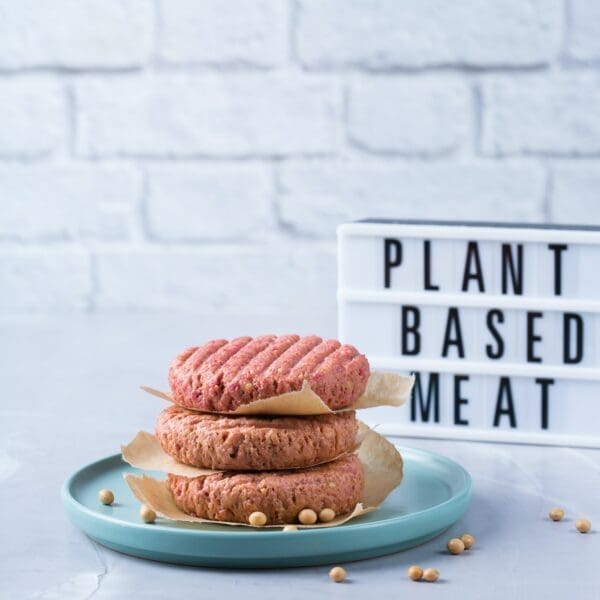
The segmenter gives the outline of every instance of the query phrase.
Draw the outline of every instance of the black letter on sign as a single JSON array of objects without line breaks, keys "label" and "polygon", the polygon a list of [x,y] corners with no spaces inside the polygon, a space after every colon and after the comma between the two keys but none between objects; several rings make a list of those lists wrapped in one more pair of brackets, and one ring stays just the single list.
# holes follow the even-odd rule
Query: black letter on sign
[{"label": "black letter on sign", "polygon": [[[583,336],[584,332],[583,325],[583,320],[580,315],[573,313],[564,313],[563,320],[563,360],[565,364],[575,364],[580,362],[583,358]],[[571,323],[575,323],[576,340],[575,349],[575,353],[571,355]]]},{"label": "black letter on sign", "polygon": [[567,250],[568,246],[565,244],[549,244],[548,248],[554,252],[554,295],[562,295],[562,265],[561,261],[562,257],[561,252]]},{"label": "black letter on sign", "polygon": [[400,265],[402,261],[402,246],[399,240],[387,238],[384,241],[384,287],[388,289],[391,285],[391,269]]},{"label": "black letter on sign", "polygon": [[[417,355],[420,353],[421,341],[421,337],[419,332],[420,322],[420,312],[418,308],[413,306],[404,306],[403,304],[401,311],[401,317],[402,323],[401,325],[402,355]],[[409,347],[409,333],[412,337],[413,343]],[[409,320],[409,314],[411,317]]]},{"label": "black letter on sign", "polygon": [[462,291],[468,291],[469,280],[473,279],[477,281],[480,293],[485,291],[483,276],[477,242],[470,241],[468,242],[466,258],[464,272],[463,276]]},{"label": "black letter on sign", "polygon": [[415,373],[415,381],[411,398],[411,421],[417,421],[417,397],[421,422],[429,422],[430,418],[430,414],[433,401],[433,419],[437,424],[439,421],[439,373],[429,373],[429,382],[427,390],[427,398],[425,403],[423,399],[423,393],[421,383],[420,373]]},{"label": "black letter on sign", "polygon": [[502,311],[498,309],[493,309],[488,311],[486,319],[487,326],[494,339],[496,342],[496,348],[495,350],[491,343],[486,345],[486,354],[491,359],[498,359],[502,357],[504,353],[504,342],[494,323],[494,319],[499,323],[504,323],[504,315]]},{"label": "black letter on sign", "polygon": [[534,355],[534,346],[536,342],[541,341],[542,337],[535,334],[535,319],[543,317],[543,313],[539,312],[526,312],[527,324],[526,328],[527,336],[527,362],[534,362],[538,363],[543,362],[541,358]]},{"label": "black letter on sign", "polygon": [[522,281],[523,269],[523,244],[517,244],[517,251],[516,268],[514,263],[510,244],[502,244],[502,294],[508,294],[508,271],[510,271],[510,276],[512,283],[512,287],[514,295],[522,295],[523,291]]},{"label": "black letter on sign", "polygon": [[467,404],[468,404],[468,399],[461,397],[461,381],[467,381],[471,378],[467,375],[454,375],[454,425],[469,425],[469,420],[461,418],[461,406]]},{"label": "black letter on sign", "polygon": [[450,344],[457,347],[458,354],[460,358],[464,358],[464,348],[461,331],[458,309],[454,307],[450,307],[448,311],[448,316],[445,331],[442,352],[442,357],[447,357]]},{"label": "black letter on sign", "polygon": [[431,283],[431,244],[430,240],[424,240],[424,286],[426,290],[437,291],[439,290],[439,286]]},{"label": "black letter on sign", "polygon": [[541,429],[548,429],[549,415],[549,401],[548,386],[554,384],[554,379],[539,378],[534,381],[541,385]]},{"label": "black letter on sign", "polygon": [[[494,427],[499,427],[501,416],[508,414],[511,428],[516,428],[516,416],[515,416],[510,379],[507,377],[501,377],[500,380],[494,418]],[[507,401],[506,406],[503,406],[503,397],[505,396]]]}]

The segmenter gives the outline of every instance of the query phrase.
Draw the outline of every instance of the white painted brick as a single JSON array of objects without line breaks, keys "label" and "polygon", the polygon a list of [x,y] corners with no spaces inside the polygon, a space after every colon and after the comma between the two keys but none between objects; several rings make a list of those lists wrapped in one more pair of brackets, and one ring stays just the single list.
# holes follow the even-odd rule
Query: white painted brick
[{"label": "white painted brick", "polygon": [[571,57],[578,60],[596,60],[600,59],[600,3],[594,0],[570,0],[569,13],[570,11],[570,26],[567,35],[567,54]]},{"label": "white painted brick", "polygon": [[65,139],[66,115],[65,109],[66,95],[62,86],[52,80],[28,77],[26,78],[0,80],[0,157],[26,157],[31,158],[49,154],[63,144]]},{"label": "white painted brick", "polygon": [[335,304],[335,246],[302,243],[298,247],[279,244],[267,246],[230,246],[190,248],[153,246],[137,249],[112,249],[100,251],[97,257],[99,292],[97,303],[98,309],[137,309],[180,310],[211,314],[215,313],[266,314],[273,312],[305,313],[316,309],[333,311]]},{"label": "white painted brick", "polygon": [[484,84],[483,93],[484,116],[483,123],[483,148],[486,153],[500,155],[541,153],[554,155],[593,154],[600,152],[600,75],[586,73],[549,77],[544,75],[526,76],[516,78],[502,77],[493,78]]},{"label": "white painted brick", "polygon": [[161,21],[158,50],[159,58],[172,63],[206,63],[221,64],[232,63],[265,67],[273,66],[285,60],[288,54],[289,44],[287,33],[288,25],[287,3],[280,0],[206,0],[199,2],[192,0],[162,0],[160,7]]},{"label": "white painted brick", "polygon": [[112,240],[129,238],[141,191],[141,177],[129,166],[55,165],[0,165],[0,196],[2,203],[0,214],[0,239],[19,240],[46,240],[91,238]]},{"label": "white painted brick", "polygon": [[350,85],[348,126],[350,138],[363,148],[374,151],[429,154],[441,153],[456,149],[466,140],[472,118],[470,114],[470,91],[465,82],[441,76],[420,77],[359,77]]},{"label": "white painted brick", "polygon": [[13,69],[38,67],[101,68],[129,67],[141,65],[150,54],[153,24],[152,3],[145,0],[54,0],[50,2],[40,2],[36,0],[0,0],[0,69]]},{"label": "white painted brick", "polygon": [[354,65],[377,69],[397,66],[418,67],[429,65],[471,65],[476,66],[531,65],[547,63],[556,56],[560,45],[562,6],[560,0],[493,0],[485,2],[478,0],[382,0],[367,2],[360,0],[299,0],[298,25],[295,40],[298,55],[304,65],[315,68]]},{"label": "white painted brick", "polygon": [[322,163],[303,161],[283,165],[280,176],[282,191],[280,199],[282,220],[298,232],[333,237],[337,225],[343,222],[367,217],[510,221],[543,221],[543,201],[544,179],[541,168],[530,165],[495,164],[485,163],[459,164],[448,163],[427,165],[407,164]]},{"label": "white painted brick", "polygon": [[175,241],[259,238],[274,227],[275,221],[272,210],[274,203],[273,176],[270,168],[265,165],[239,163],[234,165],[202,164],[192,166],[152,167],[149,172],[147,207],[146,211],[150,232],[153,238],[162,240]]},{"label": "white painted brick", "polygon": [[324,80],[297,76],[286,77],[258,74],[186,77],[180,76],[148,78],[85,80],[77,84],[77,103],[78,113],[77,146],[80,153],[87,156],[126,155],[171,156],[193,156],[202,155],[219,156],[280,155],[331,153],[336,146],[340,94],[336,84]]},{"label": "white painted brick", "polygon": [[556,165],[553,169],[553,176],[552,193],[550,201],[550,218],[554,222],[573,224],[600,225],[600,163],[574,164]]},{"label": "white painted brick", "polygon": [[47,311],[81,309],[88,307],[92,286],[89,254],[80,248],[56,247],[39,247],[29,248],[10,245],[0,247],[0,312],[29,311]]}]

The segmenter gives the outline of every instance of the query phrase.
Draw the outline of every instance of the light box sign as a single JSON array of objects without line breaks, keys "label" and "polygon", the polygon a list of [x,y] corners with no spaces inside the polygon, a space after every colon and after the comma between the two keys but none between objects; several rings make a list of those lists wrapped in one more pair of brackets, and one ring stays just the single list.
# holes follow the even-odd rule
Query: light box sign
[{"label": "light box sign", "polygon": [[373,369],[413,372],[416,378],[412,397],[406,409],[374,409],[366,418],[372,424],[379,423],[384,433],[472,439],[600,447],[600,228],[586,227],[368,220],[341,225],[338,230],[338,274],[339,338],[354,345],[367,355]]}]

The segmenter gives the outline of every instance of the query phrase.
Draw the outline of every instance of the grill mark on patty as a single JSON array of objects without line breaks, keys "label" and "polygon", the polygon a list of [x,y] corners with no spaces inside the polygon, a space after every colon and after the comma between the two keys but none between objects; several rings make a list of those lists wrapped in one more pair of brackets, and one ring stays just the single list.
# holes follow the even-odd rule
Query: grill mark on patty
[{"label": "grill mark on patty", "polygon": [[314,347],[294,368],[289,374],[289,378],[292,379],[300,378],[307,381],[313,372],[326,358],[340,347],[340,343],[335,340],[327,340]]},{"label": "grill mark on patty", "polygon": [[[273,356],[271,360],[262,366],[261,370],[256,372],[256,376],[261,375],[271,368],[275,361],[282,357],[288,350],[294,346],[299,342],[301,338],[297,335],[289,335],[278,338],[285,341],[285,344],[281,344],[282,348],[277,347],[277,354]],[[270,347],[276,346],[278,340]]]},{"label": "grill mark on patty", "polygon": [[224,340],[213,340],[202,346],[188,348],[172,362],[169,372],[169,379],[175,401],[190,408],[205,410],[228,411],[248,402],[301,389],[305,379],[333,410],[349,405],[364,389],[369,373],[368,361],[354,347],[342,345],[335,340],[323,340],[317,336],[298,337],[294,335],[280,336],[269,335],[255,338],[240,337],[228,342]]},{"label": "grill mark on patty", "polygon": [[226,340],[214,340],[203,346],[190,347],[178,355],[171,365],[169,371],[169,378],[170,382],[177,381],[185,387],[194,387],[194,380],[199,375],[195,369],[196,364],[202,362],[206,357],[211,355],[215,350],[228,343]]},{"label": "grill mark on patty", "polygon": [[194,353],[188,358],[183,367],[184,371],[191,375],[191,380],[195,374],[198,381],[202,381],[202,374],[201,367],[208,358],[216,353],[222,348],[227,345],[227,340],[216,340],[207,345],[198,347]]},{"label": "grill mark on patty", "polygon": [[249,375],[249,382],[254,388],[259,382],[259,377],[282,355],[299,340],[299,336],[293,335],[281,336],[274,339],[241,370],[235,378],[241,382]]},{"label": "grill mark on patty", "polygon": [[[184,366],[189,359],[201,348],[197,346],[192,347],[188,348],[178,355],[174,362],[179,366]],[[222,342],[225,343],[227,342],[224,340],[215,340],[214,343]]]},{"label": "grill mark on patty", "polygon": [[275,372],[280,368],[280,364],[286,361],[289,354],[293,353],[298,345],[300,345],[305,338],[295,336],[296,338],[294,342],[279,356],[263,371],[264,377],[269,377],[271,372]]},{"label": "grill mark on patty", "polygon": [[233,339],[211,356],[207,358],[203,367],[207,371],[210,373],[216,373],[218,369],[223,369],[233,357],[252,341],[252,338],[248,336],[244,336]]},{"label": "grill mark on patty", "polygon": [[208,396],[213,392],[221,394],[223,391],[223,371],[229,362],[252,341],[252,337],[247,336],[235,338],[221,348],[211,356],[209,356],[199,370],[204,380],[201,390],[202,394]]},{"label": "grill mark on patty", "polygon": [[276,338],[272,335],[262,336],[253,339],[230,360],[226,366],[228,378],[230,382],[235,381],[236,376],[246,367],[250,364],[255,357],[268,347],[271,342]]},{"label": "grill mark on patty", "polygon": [[[339,346],[334,352],[327,356],[325,360],[315,369],[314,375],[317,376],[322,373],[326,373],[330,371],[333,364],[334,366],[340,357],[343,361],[342,364],[346,373],[346,361],[353,359],[358,353],[354,347],[347,345],[345,346]],[[349,353],[352,356],[348,356]]]},{"label": "grill mark on patty", "polygon": [[355,356],[347,363],[346,368],[346,372],[350,372],[355,371],[358,373],[362,372],[361,371],[360,366],[362,363],[362,357],[358,354]]},{"label": "grill mark on patty", "polygon": [[[262,376],[259,382],[259,392],[261,397],[270,397],[278,394],[281,387],[280,383],[282,378],[282,372],[290,358],[304,345],[307,344],[307,338],[293,336],[296,340],[262,372]],[[316,336],[311,336],[311,338],[316,338]],[[300,361],[301,355],[298,359]]]},{"label": "grill mark on patty", "polygon": [[300,352],[297,358],[289,365],[284,363],[278,376],[276,384],[276,393],[284,393],[290,391],[296,382],[292,381],[290,377],[293,370],[306,356],[309,353],[322,342],[322,338],[315,336],[308,336],[299,340],[298,344]]}]

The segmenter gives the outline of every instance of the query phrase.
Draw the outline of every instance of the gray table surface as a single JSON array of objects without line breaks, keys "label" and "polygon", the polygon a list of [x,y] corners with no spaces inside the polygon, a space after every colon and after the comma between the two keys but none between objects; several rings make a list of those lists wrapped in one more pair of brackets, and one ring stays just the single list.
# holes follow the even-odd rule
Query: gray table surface
[{"label": "gray table surface", "polygon": [[[247,318],[159,315],[65,315],[57,318],[15,317],[0,319],[0,375],[2,380],[0,454],[0,517],[2,521],[0,552],[0,598],[82,599],[87,598],[222,598],[242,593],[246,599],[342,598],[435,598],[600,598],[600,451],[592,450],[410,439],[402,443],[443,453],[468,468],[474,479],[474,495],[469,513],[446,534],[422,546],[390,556],[347,564],[348,581],[340,586],[329,582],[326,567],[250,571],[183,567],[146,561],[123,555],[94,544],[68,521],[60,504],[59,489],[63,480],[79,466],[116,451],[120,444],[139,429],[151,429],[162,404],[138,391],[139,383],[166,386],[166,365],[178,349],[211,337],[290,331],[335,336],[335,323],[301,322],[291,317]],[[475,535],[478,545],[467,555],[451,556],[444,552],[446,538],[468,531]],[[406,578],[406,568],[413,563],[439,568],[442,578],[437,584],[413,583]],[[562,523],[551,523],[545,515],[553,505],[565,506],[568,516]],[[581,515],[591,519],[596,528],[585,536],[574,530],[574,520]]]}]

